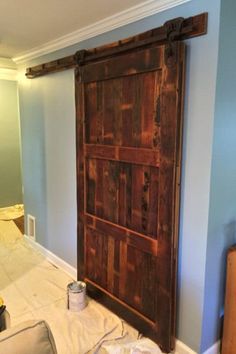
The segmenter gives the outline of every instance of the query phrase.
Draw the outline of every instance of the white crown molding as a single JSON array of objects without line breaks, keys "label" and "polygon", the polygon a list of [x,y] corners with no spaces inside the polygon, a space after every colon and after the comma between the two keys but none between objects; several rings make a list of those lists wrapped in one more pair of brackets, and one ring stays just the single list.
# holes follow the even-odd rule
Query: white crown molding
[{"label": "white crown molding", "polygon": [[4,80],[17,81],[18,77],[18,73],[16,69],[1,68],[0,66],[0,80]]},{"label": "white crown molding", "polygon": [[128,24],[139,20],[152,15],[174,7],[185,3],[192,0],[149,0],[140,4],[127,9],[116,14],[99,21],[75,31],[56,39],[34,48],[28,51],[23,52],[18,56],[13,58],[14,62],[19,65],[38,57],[69,46],[80,42],[93,37],[110,31]]},{"label": "white crown molding", "polygon": [[16,65],[13,61],[12,59],[8,58],[6,58],[0,57],[0,68],[13,69],[17,69]]}]

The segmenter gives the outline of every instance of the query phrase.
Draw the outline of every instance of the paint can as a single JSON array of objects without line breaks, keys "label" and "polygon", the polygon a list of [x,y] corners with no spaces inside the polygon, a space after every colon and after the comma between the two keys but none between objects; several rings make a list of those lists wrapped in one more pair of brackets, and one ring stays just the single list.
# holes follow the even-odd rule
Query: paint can
[{"label": "paint can", "polygon": [[71,311],[78,312],[82,310],[86,307],[87,303],[86,302],[86,285],[84,282],[80,281],[75,281],[67,285],[67,308]]}]

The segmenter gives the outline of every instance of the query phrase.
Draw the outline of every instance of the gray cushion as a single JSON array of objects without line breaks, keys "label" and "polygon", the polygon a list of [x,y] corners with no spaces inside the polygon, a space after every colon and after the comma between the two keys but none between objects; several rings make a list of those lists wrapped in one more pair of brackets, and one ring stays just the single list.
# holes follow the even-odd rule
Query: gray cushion
[{"label": "gray cushion", "polygon": [[31,321],[27,321],[17,326],[8,329],[0,333],[0,353],[13,354],[56,354],[57,352],[55,343],[51,331],[49,327],[45,321],[37,321],[33,320]]}]

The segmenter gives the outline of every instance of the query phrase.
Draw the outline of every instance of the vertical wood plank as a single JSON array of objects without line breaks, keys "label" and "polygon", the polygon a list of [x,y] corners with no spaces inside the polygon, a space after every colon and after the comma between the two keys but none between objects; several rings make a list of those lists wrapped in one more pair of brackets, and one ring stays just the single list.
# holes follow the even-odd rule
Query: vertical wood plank
[{"label": "vertical wood plank", "polygon": [[[175,301],[174,297],[176,284],[176,261],[175,238],[177,237],[175,223],[178,222],[175,218],[175,210],[176,206],[175,193],[177,188],[176,171],[177,163],[176,158],[179,153],[177,150],[177,141],[180,137],[180,132],[177,128],[181,119],[178,109],[178,104],[181,104],[178,99],[179,81],[179,66],[174,64],[174,56],[168,66],[163,65],[163,73],[161,89],[161,108],[161,134],[160,147],[161,159],[159,179],[158,218],[158,233],[159,255],[157,259],[157,268],[159,276],[157,294],[158,294],[157,311],[157,318],[163,323],[158,333],[158,337],[164,348],[169,348],[173,346],[174,339],[173,332],[174,328],[173,313],[175,305]],[[183,57],[184,45],[176,42],[175,46],[177,62],[181,61]],[[164,52],[163,50],[163,64],[164,62]]]},{"label": "vertical wood plank", "polygon": [[104,144],[106,144],[110,145],[114,144],[114,97],[112,93],[114,88],[113,86],[114,86],[113,80],[107,80],[104,84],[104,109],[103,126],[104,140]]},{"label": "vertical wood plank", "polygon": [[[119,61],[122,65],[117,68],[112,58],[98,63],[93,68],[98,81],[93,79],[87,67],[86,76],[91,82],[85,85],[76,83],[82,92],[78,95],[82,109],[77,103],[77,124],[78,128],[77,169],[78,188],[82,187],[83,191],[78,191],[78,227],[80,240],[78,240],[78,265],[82,264],[79,273],[98,287],[100,291],[112,298],[111,302],[123,301],[124,316],[138,322],[142,324],[140,328],[148,328],[154,339],[167,351],[173,347],[175,300],[176,262],[176,244],[178,229],[178,211],[180,171],[179,165],[181,156],[181,120],[182,108],[180,108],[182,87],[180,83],[183,69],[183,49],[178,43],[176,62],[170,59],[166,66],[164,55],[165,47],[146,49],[139,56],[133,68],[133,54],[120,57]],[[85,166],[83,145],[85,141],[98,145],[110,145],[116,160],[109,160],[107,155],[88,155]],[[138,160],[133,161],[132,156],[141,153],[139,148],[153,150],[160,155],[160,166],[144,164]],[[129,154],[128,162],[119,162],[119,152],[116,146],[126,146],[125,154]],[[84,231],[84,209],[96,216],[87,218]],[[118,224],[123,233],[117,233],[114,225],[111,229],[111,223]],[[150,252],[150,247],[155,247],[155,253]],[[131,238],[131,230],[136,231]],[[158,241],[150,241],[151,237]]]},{"label": "vertical wood plank", "polygon": [[115,239],[114,242],[114,294],[119,297],[119,293],[120,275],[120,241]]},{"label": "vertical wood plank", "polygon": [[155,104],[156,98],[154,94],[155,90],[156,90],[155,85],[155,80],[156,72],[152,72],[140,75],[140,79],[141,101],[140,113],[141,125],[141,146],[145,148],[151,148],[153,140],[153,113],[155,109]]},{"label": "vertical wood plank", "polygon": [[117,223],[118,223],[118,194],[119,172],[119,164],[113,161],[105,161],[104,159],[103,168],[103,183],[104,189],[103,202],[104,200],[103,206],[104,218],[112,222]]},{"label": "vertical wood plank", "polygon": [[149,199],[149,206],[148,223],[148,227],[147,231],[149,235],[150,235],[154,238],[157,238],[157,225],[158,207],[158,198],[159,198],[158,194],[159,186],[158,182],[159,178],[159,172],[158,168],[152,167],[150,167],[150,178]]},{"label": "vertical wood plank", "polygon": [[138,147],[140,147],[141,141],[141,118],[140,120],[141,112],[141,100],[142,90],[141,92],[142,80],[140,76],[141,75],[135,75],[134,90],[134,100],[133,117],[132,128],[133,137],[132,135],[133,146]]},{"label": "vertical wood plank", "polygon": [[127,182],[127,177],[125,171],[125,165],[124,163],[120,163],[119,185],[119,219],[118,221],[120,225],[126,226],[127,206],[127,198],[126,194],[127,190],[126,188]]},{"label": "vertical wood plank", "polygon": [[95,212],[95,194],[97,174],[96,171],[96,160],[92,159],[88,159],[86,162],[86,177],[87,191],[86,195],[87,199],[87,212],[94,214]]},{"label": "vertical wood plank", "polygon": [[160,136],[161,116],[161,88],[162,72],[158,70],[155,74],[155,91],[154,96],[155,100],[154,104],[155,104],[154,110],[153,121],[153,143],[152,145],[155,150],[160,149]]},{"label": "vertical wood plank", "polygon": [[122,145],[125,146],[133,146],[133,111],[135,102],[134,99],[134,95],[135,81],[133,76],[129,76],[124,78],[123,77],[122,84],[123,84],[122,89],[122,102],[121,111],[122,117],[121,115],[122,123]]},{"label": "vertical wood plank", "polygon": [[85,276],[85,266],[86,262],[85,255],[85,246],[84,223],[84,209],[85,205],[84,200],[85,196],[84,191],[84,154],[84,100],[84,85],[79,83],[79,79],[75,78],[75,85],[77,94],[76,97],[76,137],[77,135],[76,144],[76,154],[77,158],[76,162],[77,174],[77,207],[78,213],[77,232],[78,236],[77,249],[77,256],[78,262],[77,268],[77,273],[78,278],[83,279]]},{"label": "vertical wood plank", "polygon": [[141,208],[142,196],[142,188],[139,187],[142,186],[143,178],[143,168],[139,166],[133,164],[132,169],[132,192],[131,190],[132,196],[132,209],[131,222],[132,228],[136,231],[140,231],[142,227],[141,222],[142,212]]},{"label": "vertical wood plank", "polygon": [[119,262],[120,266],[120,274],[119,293],[119,297],[121,300],[125,300],[126,293],[126,289],[127,271],[127,243],[123,241],[121,241],[120,244],[120,258]]},{"label": "vertical wood plank", "polygon": [[108,253],[107,272],[108,276],[107,283],[107,288],[112,294],[114,291],[114,269],[115,245],[114,238],[110,237],[108,237]]},{"label": "vertical wood plank", "polygon": [[97,141],[97,131],[96,127],[97,115],[97,85],[94,81],[93,83],[85,84],[85,109],[86,113],[85,130],[85,141],[88,143],[96,143]]},{"label": "vertical wood plank", "polygon": [[123,100],[122,93],[122,83],[123,79],[119,78],[120,79],[112,80],[112,86],[113,106],[113,116],[114,126],[113,124],[114,130],[114,145],[119,146],[121,146],[122,142],[122,114],[121,108],[122,106],[122,98]]},{"label": "vertical wood plank", "polygon": [[142,234],[147,234],[148,232],[149,217],[150,209],[149,197],[150,183],[150,167],[146,166],[144,167],[143,168],[142,188],[141,213],[142,213],[141,218],[141,227],[140,232],[144,233]]},{"label": "vertical wood plank", "polygon": [[103,144],[104,140],[103,122],[104,116],[104,97],[103,88],[104,86],[102,81],[100,82],[98,82],[96,86],[97,90],[96,93],[96,101],[92,103],[95,105],[96,104],[97,113],[96,116],[96,121],[94,122],[96,127],[96,142],[100,144]]},{"label": "vertical wood plank", "polygon": [[96,190],[96,198],[95,202],[96,214],[98,217],[103,218],[104,211],[103,208],[104,203],[103,202],[104,189],[103,182],[103,160],[97,159],[96,162],[97,171]]}]

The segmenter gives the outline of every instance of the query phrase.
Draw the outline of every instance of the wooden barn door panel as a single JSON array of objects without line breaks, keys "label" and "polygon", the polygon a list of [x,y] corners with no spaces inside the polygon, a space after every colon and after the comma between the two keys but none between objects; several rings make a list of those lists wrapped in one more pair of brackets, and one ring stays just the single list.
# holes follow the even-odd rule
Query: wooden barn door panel
[{"label": "wooden barn door panel", "polygon": [[175,315],[176,256],[177,242],[181,148],[181,124],[184,59],[184,44],[174,43],[174,56],[166,60],[166,46],[162,45],[112,57],[105,60],[83,65],[79,69],[79,74],[76,81],[77,92],[78,210],[78,266],[79,278],[87,281],[89,294],[108,306],[134,325],[142,332],[157,341],[164,350],[170,350],[173,346]]}]

